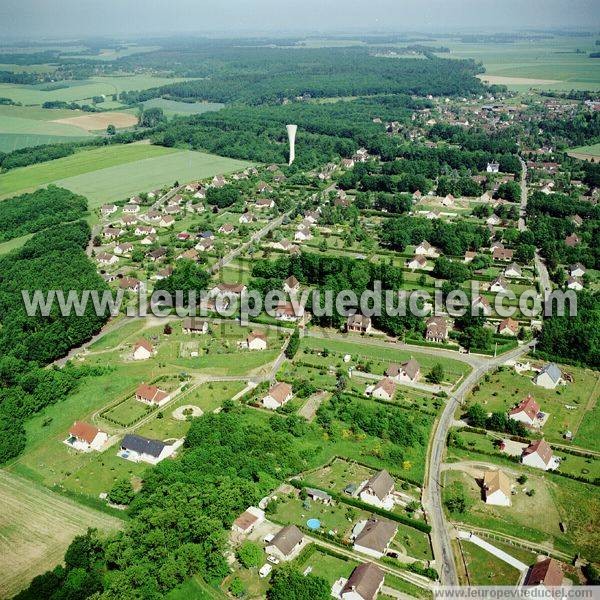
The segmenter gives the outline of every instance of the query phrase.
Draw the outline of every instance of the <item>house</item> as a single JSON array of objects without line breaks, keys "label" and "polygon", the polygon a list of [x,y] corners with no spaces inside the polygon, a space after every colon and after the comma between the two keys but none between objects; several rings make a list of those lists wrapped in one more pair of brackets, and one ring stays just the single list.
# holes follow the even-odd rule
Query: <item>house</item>
[{"label": "house", "polygon": [[314,501],[322,502],[323,504],[330,505],[333,500],[332,496],[325,492],[321,490],[314,488],[307,487],[308,488],[303,488],[307,496]]},{"label": "house", "polygon": [[138,205],[142,203],[143,202],[141,197],[136,195],[136,196],[131,197],[129,201],[130,204],[134,204]]},{"label": "house", "polygon": [[177,240],[182,241],[186,241],[190,238],[190,234],[189,233],[184,231],[185,232],[180,232],[177,236]]},{"label": "house", "polygon": [[139,212],[140,210],[140,206],[136,204],[126,204],[123,208],[123,213],[126,214],[135,214]]},{"label": "house", "polygon": [[475,298],[472,302],[471,306],[474,313],[479,314],[483,313],[483,315],[488,316],[491,314],[492,310],[488,300],[484,297],[480,295]]},{"label": "house", "polygon": [[438,249],[431,245],[427,241],[423,241],[415,248],[414,255],[421,255],[433,258],[437,258],[439,255]]},{"label": "house", "polygon": [[253,331],[247,336],[246,343],[249,350],[266,350],[268,346],[267,337],[264,333],[257,331]]},{"label": "house", "polygon": [[264,407],[274,410],[284,405],[292,398],[293,394],[292,388],[288,383],[280,382],[270,388],[267,395],[261,400]]},{"label": "house", "polygon": [[182,196],[179,194],[175,195],[169,199],[167,204],[170,206],[178,206],[182,204],[184,200]]},{"label": "house", "polygon": [[513,420],[518,421],[528,426],[532,427],[537,421],[540,408],[539,404],[534,399],[531,395],[529,395],[524,399],[515,407],[508,412],[508,417]]},{"label": "house", "polygon": [[96,254],[96,258],[99,263],[103,265],[111,265],[115,264],[120,260],[117,256],[103,252]]},{"label": "house", "polygon": [[157,235],[150,234],[145,236],[140,240],[140,245],[150,246],[156,244],[158,241]]},{"label": "house", "polygon": [[377,383],[370,391],[370,395],[375,398],[389,401],[393,399],[396,391],[397,385],[392,379],[388,378],[384,378]]},{"label": "house", "polygon": [[175,219],[170,215],[163,215],[158,223],[159,226],[164,227],[168,227],[174,224],[175,223]]},{"label": "house", "polygon": [[469,263],[473,261],[477,254],[476,252],[472,251],[466,251],[465,253],[463,262],[465,263]]},{"label": "house", "polygon": [[576,263],[569,266],[569,272],[572,277],[582,277],[585,275],[586,271],[585,267],[580,263]]},{"label": "house", "polygon": [[218,229],[219,233],[226,235],[233,233],[234,229],[233,225],[229,223],[225,223]]},{"label": "house", "polygon": [[488,191],[486,191],[477,199],[480,201],[485,203],[489,203],[492,202],[493,198],[492,194]]},{"label": "house", "polygon": [[175,445],[168,445],[161,441],[147,438],[133,434],[128,434],[123,437],[118,455],[121,457],[134,462],[144,462],[152,464],[157,464],[174,453],[175,449]]},{"label": "house", "polygon": [[134,232],[134,235],[138,236],[138,237],[155,234],[156,232],[155,228],[151,226],[137,226]]},{"label": "house", "polygon": [[283,285],[283,289],[287,294],[297,293],[300,287],[300,284],[296,277],[292,275],[285,280]]},{"label": "house", "polygon": [[294,238],[297,241],[307,241],[313,238],[310,229],[303,227],[298,229],[295,233]]},{"label": "house", "polygon": [[576,277],[569,277],[568,281],[567,282],[567,288],[572,290],[579,291],[583,290],[583,282],[580,278]]},{"label": "house", "polygon": [[483,487],[485,498],[485,503],[500,506],[511,506],[511,487],[509,478],[504,472],[499,470],[488,470],[484,472]]},{"label": "house", "polygon": [[581,241],[579,237],[574,233],[564,238],[564,243],[569,247],[574,247],[578,245]]},{"label": "house", "polygon": [[161,406],[168,402],[171,398],[171,395],[155,386],[146,384],[140,384],[135,393],[136,400],[151,406]]},{"label": "house", "polygon": [[225,179],[222,175],[217,175],[213,177],[211,184],[214,187],[218,188],[222,187],[227,183]]},{"label": "house", "polygon": [[262,181],[257,184],[257,191],[260,193],[270,193],[274,190],[273,189],[269,184],[263,181]]},{"label": "house", "polygon": [[188,317],[182,320],[182,332],[185,334],[190,334],[195,333],[204,335],[208,333],[209,327],[208,321],[204,320],[194,317]]},{"label": "house", "polygon": [[294,525],[288,525],[280,530],[272,539],[265,549],[268,554],[276,557],[283,561],[287,561],[293,559],[299,552],[304,540],[302,532]]},{"label": "house", "polygon": [[495,162],[488,162],[486,168],[486,172],[491,173],[498,173],[500,167],[499,163]]},{"label": "house", "polygon": [[354,569],[349,578],[342,588],[339,597],[342,600],[375,600],[379,594],[384,584],[385,575],[381,568],[370,562],[360,564]]},{"label": "house", "polygon": [[429,220],[436,220],[441,218],[441,212],[438,210],[433,210],[428,211],[425,215],[425,218]]},{"label": "house", "polygon": [[135,278],[127,277],[123,277],[119,283],[119,287],[124,290],[128,291],[139,292],[141,282]]},{"label": "house", "polygon": [[445,206],[453,206],[455,203],[455,199],[453,195],[452,194],[448,194],[442,199],[441,204]]},{"label": "house", "polygon": [[558,366],[554,363],[549,363],[543,367],[537,375],[533,379],[533,383],[547,389],[554,389],[557,385],[563,381],[562,373]]},{"label": "house", "polygon": [[513,256],[514,252],[512,249],[506,249],[502,247],[498,246],[494,249],[493,247],[492,256],[495,261],[499,261],[508,262],[513,260]]},{"label": "house", "polygon": [[517,321],[509,317],[501,321],[498,326],[498,330],[497,330],[500,335],[514,336],[518,334],[519,325]]},{"label": "house", "polygon": [[420,190],[416,190],[412,195],[412,199],[416,202],[419,202],[421,199],[422,198],[422,194]]},{"label": "house", "polygon": [[407,262],[407,267],[413,271],[426,268],[427,264],[426,258],[422,255],[417,255]]},{"label": "house", "polygon": [[439,343],[445,341],[448,337],[448,329],[444,317],[440,316],[434,316],[427,319],[426,324],[426,340]]},{"label": "house", "polygon": [[583,224],[583,220],[582,217],[576,214],[571,218],[571,222],[577,227],[579,227]]},{"label": "house", "polygon": [[357,313],[358,314],[351,315],[347,318],[346,327],[346,331],[356,333],[367,334],[371,332],[372,326],[371,318]]},{"label": "house", "polygon": [[265,199],[260,199],[256,201],[255,205],[254,205],[257,210],[261,210],[270,209],[274,208],[275,204],[273,200],[269,198],[263,198]]},{"label": "house", "polygon": [[353,548],[354,550],[371,556],[378,559],[382,557],[387,551],[397,531],[397,524],[385,519],[371,518],[368,520],[359,522],[354,528],[352,534],[354,539]]},{"label": "house", "polygon": [[501,223],[501,219],[494,213],[487,218],[486,223],[488,225],[496,226],[500,224]]},{"label": "house", "polygon": [[213,240],[209,239],[201,239],[194,247],[197,251],[202,252],[208,252],[214,249],[214,244]]},{"label": "house", "polygon": [[503,292],[507,292],[508,286],[506,279],[502,276],[500,276],[495,279],[491,282],[489,290],[492,292],[496,293]]},{"label": "house", "polygon": [[410,360],[401,364],[391,363],[388,367],[385,373],[386,376],[398,382],[415,382],[419,378],[420,372],[420,364],[414,359],[410,359]]},{"label": "house", "polygon": [[179,259],[197,261],[199,257],[198,251],[196,249],[192,248],[185,251],[183,253],[178,256],[176,260],[181,260]]},{"label": "house", "polygon": [[129,243],[123,243],[123,244],[116,245],[113,251],[115,255],[122,255],[130,253],[133,249],[133,244]]},{"label": "house", "polygon": [[522,276],[522,269],[517,263],[513,262],[506,268],[504,272],[504,276],[512,278],[521,278]]},{"label": "house", "polygon": [[69,437],[63,442],[78,451],[89,452],[93,450],[97,451],[101,450],[109,438],[108,434],[92,425],[81,421],[76,421],[69,430]]},{"label": "house", "polygon": [[355,163],[353,159],[349,159],[345,158],[341,160],[341,166],[346,169],[350,169],[354,167]]},{"label": "house", "polygon": [[387,510],[392,510],[394,503],[394,480],[386,470],[382,470],[370,478],[361,489],[359,496],[362,501],[370,505]]},{"label": "house", "polygon": [[167,248],[161,247],[153,250],[147,253],[147,256],[150,261],[155,262],[162,259],[166,256],[167,252]]},{"label": "house", "polygon": [[157,271],[156,276],[155,274],[152,279],[161,280],[165,279],[169,277],[173,274],[173,267],[169,265],[169,266],[166,267]]},{"label": "house", "polygon": [[253,222],[254,220],[254,216],[251,212],[246,212],[239,217],[239,223],[244,224],[248,224]]},{"label": "house", "polygon": [[235,519],[232,525],[232,530],[237,533],[244,535],[251,533],[255,527],[264,521],[265,517],[264,511],[257,507],[251,506]]},{"label": "house", "polygon": [[117,205],[111,204],[106,204],[101,207],[101,212],[103,216],[110,216],[110,215],[115,213],[118,209]]},{"label": "house", "polygon": [[151,358],[155,353],[155,348],[146,339],[142,338],[136,342],[133,347],[132,358],[135,360],[145,360]]},{"label": "house", "polygon": [[297,313],[292,302],[283,302],[278,304],[274,311],[274,315],[277,320],[284,321],[297,321],[301,319],[304,313],[302,305],[298,307],[299,311]]},{"label": "house", "polygon": [[553,456],[552,450],[548,443],[541,439],[533,442],[530,445],[523,449],[521,460],[522,464],[536,468],[547,470],[552,470],[557,468],[558,462]]},{"label": "house", "polygon": [[103,236],[108,239],[115,239],[122,236],[125,232],[123,229],[119,229],[111,227],[106,227],[103,231]]},{"label": "house", "polygon": [[545,558],[530,567],[524,581],[524,586],[534,586],[542,588],[557,587],[562,585],[563,577],[563,573],[562,568],[559,562],[552,558]]},{"label": "house", "polygon": [[247,291],[247,287],[243,284],[229,284],[221,282],[214,287],[210,290],[210,297],[226,297],[236,295],[244,295]]}]

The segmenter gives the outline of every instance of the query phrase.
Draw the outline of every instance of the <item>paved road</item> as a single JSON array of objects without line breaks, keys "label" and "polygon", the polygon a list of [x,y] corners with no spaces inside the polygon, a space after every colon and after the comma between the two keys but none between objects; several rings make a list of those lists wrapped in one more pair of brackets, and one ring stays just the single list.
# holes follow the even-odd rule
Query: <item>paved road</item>
[{"label": "paved road", "polygon": [[503,355],[487,360],[485,364],[474,370],[461,384],[455,394],[448,401],[434,431],[428,458],[426,484],[423,490],[423,505],[429,518],[429,523],[432,527],[431,537],[436,566],[443,585],[459,585],[458,577],[449,535],[444,515],[442,503],[442,487],[440,481],[441,468],[446,444],[447,435],[454,418],[455,411],[478,380],[491,370],[499,366],[508,360],[517,358],[531,349],[529,343]]}]

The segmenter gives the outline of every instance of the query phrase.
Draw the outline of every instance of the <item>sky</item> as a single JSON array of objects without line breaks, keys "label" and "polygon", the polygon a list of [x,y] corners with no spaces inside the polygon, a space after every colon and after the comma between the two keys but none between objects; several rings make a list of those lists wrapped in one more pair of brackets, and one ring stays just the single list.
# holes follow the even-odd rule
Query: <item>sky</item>
[{"label": "sky", "polygon": [[106,35],[121,36],[167,35],[179,33],[222,34],[261,34],[280,35],[306,33],[357,31],[432,32],[455,31],[512,31],[516,29],[585,28],[600,29],[599,0],[211,0],[0,0],[0,39],[41,37],[48,38],[85,37]]}]

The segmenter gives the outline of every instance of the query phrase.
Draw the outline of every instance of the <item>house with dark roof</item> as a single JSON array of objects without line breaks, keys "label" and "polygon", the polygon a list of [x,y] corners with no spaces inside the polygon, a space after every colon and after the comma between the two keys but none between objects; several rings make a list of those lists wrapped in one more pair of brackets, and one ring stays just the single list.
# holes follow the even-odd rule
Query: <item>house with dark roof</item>
[{"label": "house with dark roof", "polygon": [[537,375],[533,379],[534,384],[547,389],[555,389],[563,380],[563,376],[559,367],[554,363],[549,363],[543,367]]},{"label": "house with dark roof", "polygon": [[384,579],[385,575],[381,568],[372,563],[362,563],[355,568],[346,582],[343,586],[339,597],[343,600],[375,600],[379,594],[384,584]]},{"label": "house with dark roof", "polygon": [[284,527],[274,536],[265,549],[268,554],[276,557],[283,561],[288,561],[296,557],[300,551],[303,545],[304,539],[302,532],[294,525],[289,525]]},{"label": "house with dark roof", "polygon": [[151,464],[156,464],[173,454],[175,450],[175,445],[168,445],[159,440],[156,440],[133,434],[128,434],[123,437],[118,455],[120,457],[133,462],[145,462]]},{"label": "house with dark roof", "polygon": [[394,505],[394,480],[385,469],[377,473],[364,483],[359,495],[361,500],[366,503],[381,508],[388,510],[392,510]]},{"label": "house with dark roof", "polygon": [[397,524],[386,519],[372,517],[368,520],[359,522],[354,528],[352,533],[354,550],[371,556],[378,559],[385,555],[389,547],[397,532]]},{"label": "house with dark roof", "polygon": [[444,341],[448,338],[448,326],[443,316],[434,316],[427,319],[426,324],[426,332],[425,336],[426,340],[440,343]]},{"label": "house with dark roof", "polygon": [[348,316],[346,324],[346,328],[348,332],[360,333],[369,334],[372,326],[370,317],[359,314],[356,314]]}]

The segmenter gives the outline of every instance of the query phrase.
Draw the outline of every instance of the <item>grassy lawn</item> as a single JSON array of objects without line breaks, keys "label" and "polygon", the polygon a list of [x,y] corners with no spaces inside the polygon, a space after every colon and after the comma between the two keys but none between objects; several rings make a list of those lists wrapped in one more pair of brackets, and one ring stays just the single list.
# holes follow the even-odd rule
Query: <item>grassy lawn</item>
[{"label": "grassy lawn", "polygon": [[153,408],[135,399],[135,397],[130,397],[113,408],[107,411],[102,413],[102,417],[113,420],[124,427],[127,427],[152,411]]},{"label": "grassy lawn", "polygon": [[130,321],[124,324],[120,322],[118,328],[108,333],[89,346],[89,351],[98,351],[116,348],[125,341],[135,342],[137,337],[144,326],[144,321],[141,319],[129,319],[126,317],[120,317]]},{"label": "grassy lawn", "polygon": [[316,550],[309,558],[298,565],[302,572],[310,567],[312,575],[318,576],[324,578],[331,585],[341,577],[348,579],[353,570],[360,563],[347,559],[347,560],[333,556],[320,551]]},{"label": "grassy lawn", "polygon": [[188,580],[176,588],[172,590],[165,596],[165,600],[188,600],[192,599],[197,600],[216,600],[225,599],[227,596],[216,589],[211,587],[198,576]]},{"label": "grassy lawn", "polygon": [[0,597],[9,598],[28,585],[33,577],[53,568],[63,560],[64,552],[75,536],[85,533],[88,527],[95,527],[104,532],[114,531],[122,526],[120,519],[81,505],[19,477],[2,470],[0,474],[0,499],[3,509],[0,519],[0,572],[4,573],[0,580]]},{"label": "grassy lawn", "polygon": [[0,244],[0,256],[1,256],[24,245],[34,234],[27,234],[27,235],[15,238],[8,241]]},{"label": "grassy lawn", "polygon": [[[549,441],[565,443],[563,435],[566,430],[571,430],[574,436],[572,444],[594,450],[600,450],[600,429],[593,427],[593,414],[587,407],[597,410],[598,397],[600,393],[600,375],[595,371],[569,366],[562,369],[572,374],[574,382],[549,391],[532,383],[532,373],[520,375],[512,368],[505,367],[485,377],[469,398],[469,402],[479,402],[489,411],[506,411],[530,394],[536,399],[542,411],[550,415],[543,428],[544,437]],[[581,422],[587,422],[582,434],[580,430]]]},{"label": "grassy lawn", "polygon": [[171,117],[177,115],[187,115],[200,114],[207,112],[220,110],[225,104],[206,102],[196,102],[192,103],[169,100],[162,98],[155,98],[142,103],[145,109],[152,108],[161,108],[166,116]]},{"label": "grassy lawn", "polygon": [[460,541],[469,576],[469,581],[471,585],[515,585],[519,582],[520,573],[518,570],[476,545],[467,541]]}]

